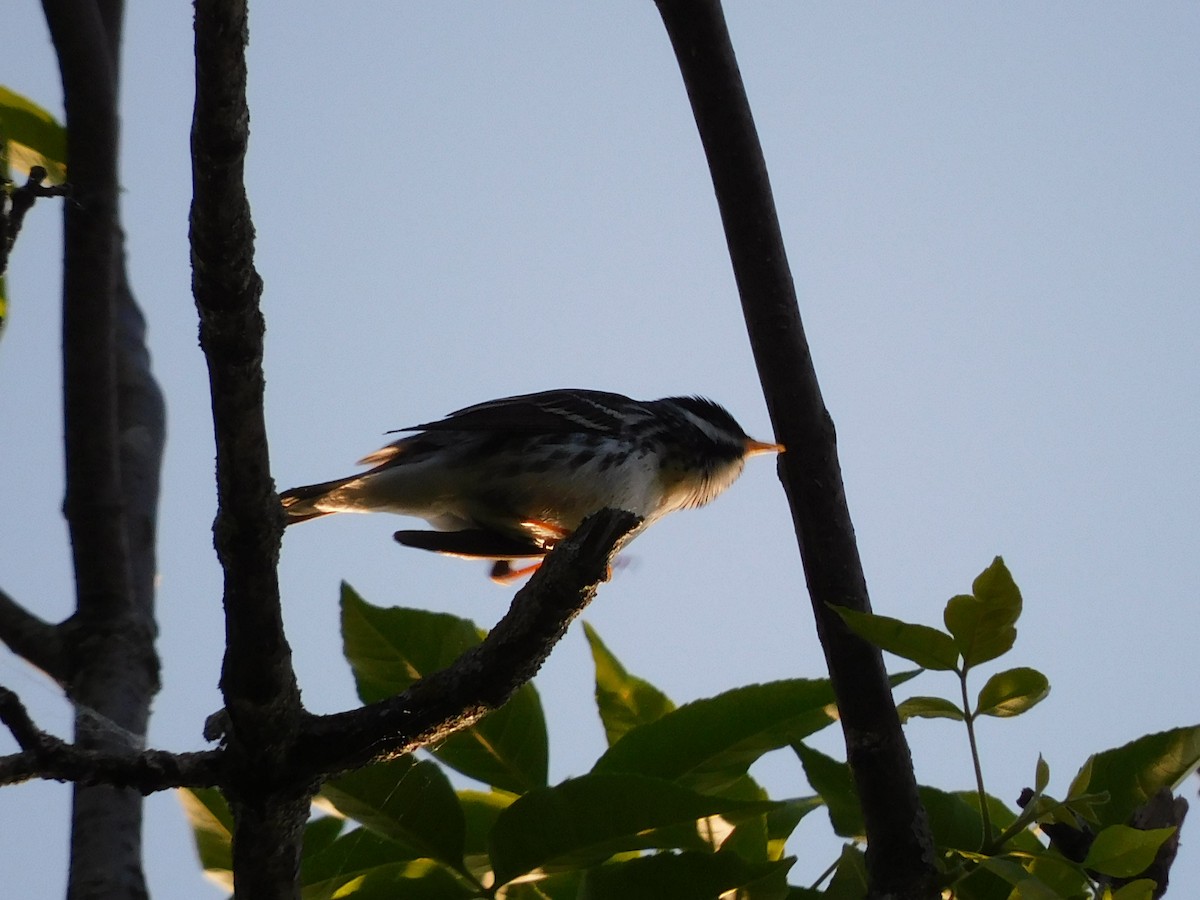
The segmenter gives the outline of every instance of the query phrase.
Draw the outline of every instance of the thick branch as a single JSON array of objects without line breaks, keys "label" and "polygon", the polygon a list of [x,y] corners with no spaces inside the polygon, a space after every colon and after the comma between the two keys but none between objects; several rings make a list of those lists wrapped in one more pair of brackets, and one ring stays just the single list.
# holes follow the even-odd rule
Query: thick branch
[{"label": "thick branch", "polygon": [[916,787],[909,751],[896,712],[879,650],[852,635],[826,604],[868,611],[870,604],[842,482],[833,423],[824,405],[802,325],[761,148],[718,0],[657,0],[678,61],[710,167],[753,351],[777,437],[789,448],[780,458],[781,477],[790,503],[817,626],[837,696],[849,759],[863,805],[868,841],[867,857],[874,895],[913,898],[933,897],[934,860],[930,836]]},{"label": "thick branch", "polygon": [[66,444],[66,497],[64,506],[70,528],[78,595],[78,616],[99,628],[124,613],[129,593],[129,570],[120,485],[115,348],[115,293],[117,278],[117,120],[114,66],[100,19],[93,4],[46,0],[43,5],[58,56],[64,87],[70,173],[76,201],[65,206],[63,343],[64,351],[64,429]]},{"label": "thick branch", "polygon": [[58,626],[48,623],[24,608],[5,592],[0,589],[0,639],[10,650],[46,673],[61,685],[65,685],[67,677],[67,667],[63,643]]},{"label": "thick branch", "polygon": [[[158,662],[154,651],[153,586],[144,573],[153,568],[153,507],[156,502],[158,454],[128,451],[121,440],[133,437],[133,428],[155,422],[127,403],[130,370],[139,363],[118,347],[119,309],[124,280],[118,205],[118,56],[121,0],[106,0],[103,13],[95,0],[42,0],[64,83],[68,163],[74,201],[66,206],[64,242],[64,427],[66,450],[66,494],[64,506],[70,530],[77,589],[77,611],[62,630],[67,649],[68,692],[76,707],[76,749],[126,753],[127,734],[145,735],[150,701],[158,686]],[[139,900],[147,895],[141,867],[141,798],[135,791],[77,784],[74,794],[68,896],[74,900],[117,897]],[[155,435],[141,436],[143,443],[162,443],[161,402]],[[147,365],[134,376],[157,391]],[[131,550],[131,522],[136,524],[137,562]],[[148,538],[141,523],[151,521]]]},{"label": "thick branch", "polygon": [[196,4],[196,98],[192,130],[193,188],[191,231],[194,294],[200,317],[200,340],[208,363],[217,455],[218,514],[214,528],[216,548],[224,569],[227,650],[221,679],[227,707],[243,740],[257,733],[265,744],[276,743],[293,729],[299,698],[282,624],[276,568],[282,531],[282,514],[271,480],[263,408],[264,381],[262,367],[264,322],[259,307],[262,284],[253,264],[254,232],[243,181],[243,168],[249,133],[244,48],[247,39],[246,4],[232,0],[200,0]]},{"label": "thick branch", "polygon": [[216,444],[218,508],[213,537],[225,576],[226,651],[220,681],[232,727],[227,750],[229,767],[223,786],[235,817],[233,856],[235,893],[246,900],[299,897],[296,882],[303,828],[315,783],[288,790],[276,777],[292,748],[303,710],[283,626],[276,568],[284,520],[271,478],[263,406],[264,382],[262,367],[264,322],[259,305],[262,285],[253,263],[254,232],[243,177],[250,122],[246,94],[247,9],[245,0],[195,0],[196,95],[192,128],[193,193],[191,232],[194,295],[200,319],[200,341],[208,365]]},{"label": "thick branch", "polygon": [[296,763],[301,772],[329,774],[434,743],[504,704],[518,688],[532,678],[571,623],[593,598],[600,583],[607,579],[611,560],[640,520],[631,513],[609,509],[589,517],[571,538],[560,543],[524,588],[516,594],[507,613],[481,643],[445,669],[423,679],[398,696],[352,711],[309,719],[298,742]]}]

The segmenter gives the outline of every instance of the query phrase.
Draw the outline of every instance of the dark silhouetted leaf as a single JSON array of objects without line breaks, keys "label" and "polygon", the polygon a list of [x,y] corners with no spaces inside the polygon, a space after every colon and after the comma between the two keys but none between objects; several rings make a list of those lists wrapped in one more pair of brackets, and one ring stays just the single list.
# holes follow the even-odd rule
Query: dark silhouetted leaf
[{"label": "dark silhouetted leaf", "polygon": [[[490,845],[497,885],[546,865],[587,865],[599,862],[623,850],[679,846],[675,841],[667,842],[672,827],[692,823],[709,816],[729,818],[763,813],[775,808],[777,804],[751,801],[738,801],[694,792],[665,780],[636,775],[594,773],[566,781],[554,787],[531,790],[500,813],[493,828]],[[688,833],[695,839],[694,826]]]},{"label": "dark silhouetted leaf", "polygon": [[865,839],[865,831],[859,799],[848,764],[837,760],[805,745],[797,743],[792,746],[800,759],[809,783],[826,804],[834,832],[841,837]]},{"label": "dark silhouetted leaf", "polygon": [[713,790],[744,775],[750,765],[765,753],[798,741],[832,722],[835,708],[832,690],[827,680],[800,680],[796,679],[738,688],[716,696],[684,705],[653,722],[630,731],[597,761],[592,772],[622,772],[649,775],[679,782],[703,790]]},{"label": "dark silhouetted leaf", "polygon": [[412,756],[404,756],[357,770],[325,783],[319,795],[340,813],[356,820],[373,831],[413,850],[413,855],[436,859],[454,868],[462,868],[465,837],[464,815],[455,792],[446,776],[436,764],[430,761],[417,762]]},{"label": "dark silhouetted leaf", "polygon": [[[787,896],[786,875],[794,860],[750,863],[733,853],[710,854],[691,852],[677,854],[661,854],[598,866],[588,871],[580,896],[581,900],[710,900],[714,900],[729,891],[757,887],[749,897],[784,900]],[[761,890],[767,881],[774,881],[769,892]]]},{"label": "dark silhouetted leaf", "polygon": [[[361,699],[369,703],[400,693],[418,679],[446,667],[481,640],[482,633],[472,622],[449,615],[405,608],[380,608],[365,602],[349,585],[342,585],[342,629],[345,655],[353,670]],[[547,783],[548,745],[545,721],[540,701],[532,684],[526,684],[503,706],[475,724],[450,736],[431,752],[445,764],[480,782],[518,793]]]}]

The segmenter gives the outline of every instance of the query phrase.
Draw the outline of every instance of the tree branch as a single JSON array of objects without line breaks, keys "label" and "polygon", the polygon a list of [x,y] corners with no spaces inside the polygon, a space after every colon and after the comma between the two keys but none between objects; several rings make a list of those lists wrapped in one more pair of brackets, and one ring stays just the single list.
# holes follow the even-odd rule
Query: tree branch
[{"label": "tree branch", "polygon": [[[263,778],[263,792],[277,792],[291,803],[307,797],[310,786],[322,779],[379,758],[401,754],[436,742],[501,706],[535,674],[571,623],[594,597],[600,583],[608,579],[609,563],[641,520],[629,512],[605,510],[589,518],[548,556],[544,565],[516,595],[507,614],[478,646],[441,671],[430,675],[396,697],[355,710],[327,716],[308,716],[286,762]],[[242,777],[238,753],[231,750],[237,734],[224,734],[231,742],[217,750],[180,754],[157,750],[111,752],[83,749],[38,729],[15,693],[0,686],[0,721],[14,736],[22,752],[0,758],[0,786],[35,778],[129,787],[143,794],[175,787],[227,786]]]},{"label": "tree branch", "polygon": [[[157,434],[140,435],[143,444],[162,446],[161,397],[157,417],[128,402],[131,377],[157,397],[139,331],[119,322],[121,306],[133,307],[124,279],[118,200],[118,55],[122,0],[106,0],[103,12],[96,0],[42,0],[63,80],[68,162],[74,201],[65,208],[63,341],[66,472],[65,511],[70,530],[77,589],[77,610],[60,631],[67,647],[68,693],[76,707],[76,750],[126,753],[126,734],[144,735],[158,676],[153,610],[153,525],[160,455],[122,444],[142,425],[159,428]],[[118,897],[139,900],[147,895],[141,864],[141,798],[135,791],[77,783],[73,799],[69,898]],[[136,344],[142,355],[127,352]]]},{"label": "tree branch", "polygon": [[67,0],[44,0],[43,6],[59,60],[63,80],[70,173],[76,202],[65,206],[63,343],[64,347],[64,430],[66,442],[67,494],[64,505],[71,534],[81,616],[98,621],[122,613],[129,594],[128,556],[122,511],[118,449],[115,331],[117,160],[117,119],[114,66],[95,4]]},{"label": "tree branch", "polygon": [[283,518],[270,473],[263,405],[264,380],[262,370],[264,321],[259,307],[262,285],[253,263],[254,231],[242,176],[249,131],[245,89],[246,6],[238,0],[198,0],[196,7],[196,99],[192,130],[193,192],[191,227],[194,295],[200,318],[200,341],[208,363],[217,455],[218,512],[214,530],[216,549],[225,572],[227,648],[221,682],[228,708],[243,739],[257,733],[265,744],[278,744],[283,729],[291,733],[300,703],[283,628],[276,571]]},{"label": "tree branch", "polygon": [[276,568],[284,520],[271,477],[263,405],[264,381],[262,369],[264,323],[259,304],[263,284],[253,265],[254,232],[243,177],[249,130],[246,85],[247,8],[245,0],[195,0],[196,95],[192,127],[193,193],[191,224],[193,291],[200,320],[200,341],[208,365],[216,444],[218,509],[214,530],[215,547],[223,568],[226,645],[221,684],[231,727],[224,791],[234,814],[233,861],[235,894],[248,900],[298,897],[295,874],[299,866],[302,832],[316,784],[285,785],[276,777],[292,748],[303,710],[283,626]]},{"label": "tree branch", "polygon": [[217,783],[220,772],[221,752],[177,753],[151,750],[134,753],[90,750],[68,743],[39,729],[32,721],[15,693],[0,687],[0,720],[14,736],[23,752],[0,758],[0,785],[14,784],[34,778],[73,782],[84,785],[105,785],[131,788],[143,794],[176,787],[208,787]]},{"label": "tree branch", "polygon": [[572,622],[594,597],[599,584],[608,578],[610,561],[640,520],[631,513],[609,509],[590,516],[570,538],[560,543],[514,599],[507,614],[493,627],[485,639],[445,669],[427,676],[399,695],[356,710],[308,719],[298,741],[295,761],[300,777],[338,773],[379,758],[398,755],[439,741],[457,729],[466,727],[505,703],[517,689],[533,677]]},{"label": "tree branch", "polygon": [[33,205],[37,198],[69,195],[69,189],[66,185],[50,186],[41,184],[47,176],[46,170],[39,166],[33,166],[25,184],[12,190],[11,194],[0,197],[0,276],[6,274],[10,255],[20,231],[26,214]]},{"label": "tree branch", "polygon": [[68,668],[59,626],[46,622],[23,607],[5,592],[0,589],[0,639],[11,651],[42,670],[62,686],[66,684]]},{"label": "tree branch", "polygon": [[843,487],[832,421],[825,407],[803,329],[761,147],[718,0],[656,0],[679,64],[710,167],[754,356],[777,437],[789,448],[780,458],[781,477],[788,496],[818,630],[837,697],[848,756],[862,803],[868,840],[867,859],[874,897],[923,898],[934,896],[934,862],[931,838],[917,791],[909,750],[894,706],[880,651],[851,634],[827,603],[869,612],[869,599]]}]

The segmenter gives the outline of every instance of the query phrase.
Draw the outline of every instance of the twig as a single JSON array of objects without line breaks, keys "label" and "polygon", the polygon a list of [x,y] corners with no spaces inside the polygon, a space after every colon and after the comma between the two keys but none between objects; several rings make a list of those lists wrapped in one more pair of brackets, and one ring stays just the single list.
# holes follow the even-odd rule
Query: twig
[{"label": "twig", "polygon": [[45,621],[26,609],[0,588],[0,639],[11,651],[42,670],[61,686],[65,687],[69,676],[60,627]]},{"label": "twig", "polygon": [[30,169],[28,178],[25,184],[12,190],[8,197],[8,209],[4,210],[3,203],[0,199],[0,277],[6,273],[8,260],[22,226],[26,214],[38,198],[70,195],[70,187],[66,185],[42,185],[48,174],[43,167],[35,166]]}]

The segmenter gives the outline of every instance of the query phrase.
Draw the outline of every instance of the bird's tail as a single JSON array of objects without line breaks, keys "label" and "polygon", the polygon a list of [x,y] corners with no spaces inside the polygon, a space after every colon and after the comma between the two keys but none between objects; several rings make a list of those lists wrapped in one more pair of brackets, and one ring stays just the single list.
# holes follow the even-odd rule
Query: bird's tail
[{"label": "bird's tail", "polygon": [[332,481],[289,489],[280,493],[280,499],[286,518],[285,525],[290,525],[331,514],[334,511],[318,509],[317,504],[333,491],[339,488],[357,476],[353,476]]}]

